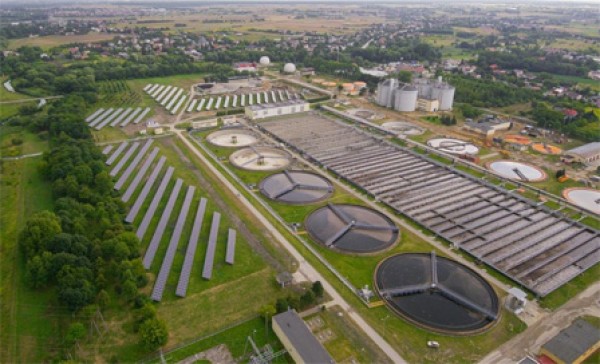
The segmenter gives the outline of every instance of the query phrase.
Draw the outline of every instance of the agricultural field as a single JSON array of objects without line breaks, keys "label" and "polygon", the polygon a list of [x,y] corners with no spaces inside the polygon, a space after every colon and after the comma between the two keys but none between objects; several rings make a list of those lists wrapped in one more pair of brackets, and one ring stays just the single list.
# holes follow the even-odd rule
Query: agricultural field
[{"label": "agricultural field", "polygon": [[10,40],[8,47],[9,50],[15,50],[23,46],[38,46],[45,50],[58,46],[74,43],[79,43],[98,42],[111,40],[119,34],[95,33],[91,33],[84,35],[57,35],[37,37],[25,38]]}]

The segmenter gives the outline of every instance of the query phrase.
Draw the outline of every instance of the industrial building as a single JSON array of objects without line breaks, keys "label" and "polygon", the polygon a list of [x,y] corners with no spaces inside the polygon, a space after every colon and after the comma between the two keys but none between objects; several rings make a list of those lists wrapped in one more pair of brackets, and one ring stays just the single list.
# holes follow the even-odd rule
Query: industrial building
[{"label": "industrial building", "polygon": [[592,142],[576,148],[569,150],[564,153],[563,161],[569,163],[575,162],[578,163],[582,163],[589,166],[600,166],[600,142]]},{"label": "industrial building", "polygon": [[333,359],[323,346],[315,337],[304,322],[293,309],[279,314],[272,317],[272,323],[273,330],[295,363],[299,364],[308,363],[334,363]]},{"label": "industrial building", "polygon": [[542,346],[540,352],[540,357],[544,356],[550,358],[554,363],[561,364],[570,363],[575,364],[582,363],[597,350],[600,349],[600,330],[590,323],[582,319],[576,319],[570,326],[563,330],[549,341]]},{"label": "industrial building", "polygon": [[377,96],[377,104],[400,111],[407,112],[418,110],[430,112],[452,110],[455,88],[442,80],[441,76],[437,80],[425,79],[419,79],[415,80],[410,84],[400,84],[397,79],[386,79],[378,85]]},{"label": "industrial building", "polygon": [[490,118],[486,118],[482,120],[476,121],[466,121],[463,126],[464,129],[471,131],[475,133],[482,134],[487,137],[491,137],[498,131],[509,130],[512,126],[512,121],[510,120],[492,117]]},{"label": "industrial building", "polygon": [[252,120],[278,116],[287,115],[309,111],[310,107],[309,103],[303,100],[297,99],[292,99],[284,102],[267,104],[258,104],[247,106],[245,109],[245,115]]}]

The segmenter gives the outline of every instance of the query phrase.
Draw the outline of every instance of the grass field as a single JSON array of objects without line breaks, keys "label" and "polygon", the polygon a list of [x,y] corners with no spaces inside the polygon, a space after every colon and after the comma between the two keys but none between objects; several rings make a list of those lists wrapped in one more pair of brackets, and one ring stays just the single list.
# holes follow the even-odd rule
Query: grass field
[{"label": "grass field", "polygon": [[31,132],[21,126],[0,126],[0,155],[4,157],[9,157],[48,151],[48,145],[47,141],[41,139],[38,135]]},{"label": "grass field", "polygon": [[15,39],[9,41],[8,50],[14,50],[24,46],[38,46],[45,50],[62,45],[74,43],[82,43],[106,41],[114,39],[119,34],[94,33],[90,33],[85,35],[72,35],[68,36],[60,35],[44,36],[40,37],[24,38]]},{"label": "grass field", "polygon": [[[21,93],[15,92],[11,92],[7,91],[3,85],[7,80],[6,78],[0,78],[0,102],[12,101],[17,100],[27,99],[31,99],[32,97]],[[31,105],[27,102],[25,103],[4,103],[0,104],[0,120],[13,115],[17,114],[19,107],[26,105]],[[38,101],[32,100],[33,103]]]},{"label": "grass field", "polygon": [[0,290],[2,301],[0,316],[2,327],[0,331],[0,362],[39,362],[47,359],[60,344],[59,340],[62,336],[59,330],[60,321],[69,317],[61,308],[56,306],[56,299],[52,292],[44,291],[34,291],[28,288],[25,282],[25,264],[18,248],[17,237],[27,217],[38,211],[52,209],[52,201],[51,190],[40,174],[38,168],[42,157],[37,157],[15,161],[1,161],[0,186],[0,263]]},{"label": "grass field", "polygon": [[[149,271],[150,283],[143,291],[150,293],[166,252],[175,223],[188,185],[198,186],[190,208],[161,303],[157,304],[158,316],[168,324],[170,336],[169,342],[164,349],[168,350],[192,339],[210,334],[236,322],[255,316],[261,306],[274,303],[277,297],[288,294],[287,290],[282,290],[275,282],[275,271],[263,258],[262,253],[255,250],[236,226],[241,220],[249,225],[253,218],[236,208],[223,210],[223,206],[235,206],[230,201],[231,197],[218,197],[222,191],[212,190],[214,185],[202,169],[184,153],[172,137],[156,139],[152,148],[158,147],[161,155],[167,157],[167,165],[175,167],[175,177],[183,179],[184,185],[178,197],[152,265]],[[113,357],[126,362],[136,361],[148,355],[138,344],[136,335],[127,324],[129,318],[116,306],[104,313],[112,334],[97,340],[90,340],[78,354],[82,358],[106,361]],[[201,196],[207,197],[208,202],[186,298],[182,299],[174,296],[197,206]],[[217,210],[222,214],[212,279],[208,281],[200,277],[204,260],[212,213]],[[143,251],[151,239],[170,194],[175,179],[173,177],[142,241]],[[227,230],[230,226],[238,230],[235,264],[231,266],[224,263]],[[138,226],[157,188],[157,181],[133,225]],[[261,241],[269,240],[254,223],[251,232]],[[127,204],[132,205],[143,187],[143,181]],[[110,355],[101,349],[105,347],[113,348]],[[284,257],[278,257],[287,263],[290,259]]]},{"label": "grass field", "polygon": [[[347,300],[355,303],[355,308],[360,311],[371,324],[411,362],[433,362],[443,360],[447,362],[465,362],[474,361],[501,343],[524,329],[525,325],[513,315],[505,314],[496,326],[484,334],[461,338],[455,338],[438,335],[422,330],[395,316],[385,307],[367,309],[347,288],[343,287],[337,278],[333,278],[331,273],[321,269],[321,271]],[[314,242],[310,243],[344,276],[357,286],[372,285],[373,272],[378,262],[388,256],[403,252],[428,252],[436,249],[411,233],[402,229],[399,243],[386,252],[368,256],[359,256],[337,253]],[[305,206],[289,206],[266,201],[286,222],[303,221],[306,215],[324,203]],[[328,201],[333,202],[359,202],[356,198],[338,189]],[[316,258],[295,239],[290,239],[302,254],[317,267],[322,267],[320,263],[315,263]],[[259,180],[260,176],[250,176],[251,172],[242,172],[238,169],[230,167],[244,182]],[[433,352],[424,345],[427,340],[437,340],[443,343],[444,350]],[[210,148],[223,156],[227,154],[223,149],[210,146]],[[306,240],[311,241],[308,235],[300,230],[300,235]],[[384,323],[383,319],[389,316],[393,318]]]}]

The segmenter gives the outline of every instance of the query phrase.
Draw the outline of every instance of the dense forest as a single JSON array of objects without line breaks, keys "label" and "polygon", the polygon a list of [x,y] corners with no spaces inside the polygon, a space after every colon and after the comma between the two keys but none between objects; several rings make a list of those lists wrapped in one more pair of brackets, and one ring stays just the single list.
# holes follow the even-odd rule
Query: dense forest
[{"label": "dense forest", "polygon": [[546,55],[539,51],[528,49],[516,49],[509,52],[496,52],[484,51],[480,53],[476,64],[483,70],[489,70],[491,64],[496,64],[502,69],[520,69],[532,72],[544,72],[561,75],[576,76],[580,76],[585,77],[589,71],[598,69],[598,64],[591,59],[569,61],[565,61],[561,55]]}]

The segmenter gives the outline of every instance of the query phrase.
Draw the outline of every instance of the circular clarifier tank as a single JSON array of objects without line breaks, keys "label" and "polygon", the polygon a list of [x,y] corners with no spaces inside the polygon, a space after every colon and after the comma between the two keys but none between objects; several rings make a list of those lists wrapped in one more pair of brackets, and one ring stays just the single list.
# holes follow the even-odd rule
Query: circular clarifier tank
[{"label": "circular clarifier tank", "polygon": [[224,147],[244,147],[252,145],[257,143],[257,137],[250,132],[243,130],[239,130],[233,129],[231,130],[223,130],[214,132],[207,136],[207,141],[214,145]]},{"label": "circular clarifier tank", "polygon": [[580,207],[596,214],[600,214],[600,191],[595,189],[587,188],[568,188],[563,191],[563,195],[567,200]]},{"label": "circular clarifier tank", "polygon": [[305,221],[305,226],[311,237],[324,246],[344,252],[357,253],[374,253],[390,247],[398,238],[398,229],[390,219],[377,211],[363,206],[344,204],[329,204],[310,214]]},{"label": "circular clarifier tank", "polygon": [[494,161],[488,164],[489,169],[506,178],[527,182],[537,182],[545,180],[547,177],[546,173],[541,169],[535,166],[526,163],[507,160],[497,160],[499,161]]},{"label": "circular clarifier tank", "polygon": [[478,333],[488,328],[497,320],[499,313],[499,300],[493,289],[479,274],[458,262],[432,254],[422,253],[408,253],[391,256],[380,263],[375,271],[375,287],[378,294],[394,312],[417,325],[436,332],[460,335]]},{"label": "circular clarifier tank", "polygon": [[473,144],[469,142],[457,139],[447,138],[436,138],[428,140],[427,144],[431,147],[446,153],[457,155],[475,155],[479,153],[479,148]]},{"label": "circular clarifier tank", "polygon": [[553,145],[548,144],[544,143],[533,143],[531,146],[532,149],[542,154],[553,155],[558,155],[562,154],[562,149]]},{"label": "circular clarifier tank", "polygon": [[301,171],[285,171],[267,177],[261,181],[259,186],[261,193],[271,199],[281,202],[293,204],[304,204],[313,203],[327,198],[333,192],[333,186],[327,179],[319,175],[313,173]]},{"label": "circular clarifier tank", "polygon": [[396,121],[389,122],[382,123],[382,127],[396,134],[401,135],[420,135],[424,133],[425,129],[413,124],[408,122]]},{"label": "circular clarifier tank", "polygon": [[237,167],[249,170],[258,171],[271,171],[285,168],[290,164],[291,156],[286,152],[282,150],[270,147],[251,147],[251,146],[237,151],[230,155],[230,162]]}]

